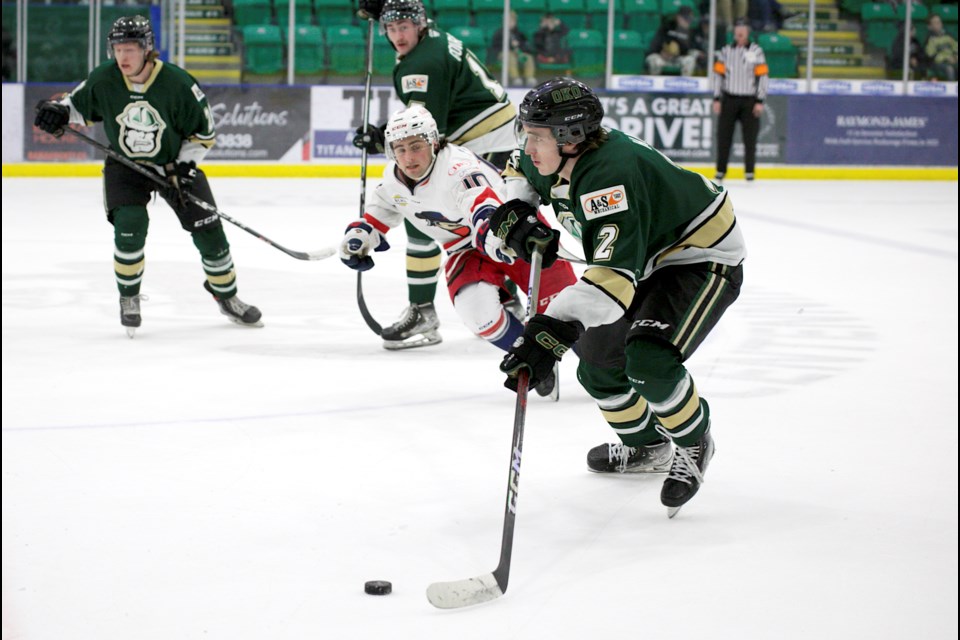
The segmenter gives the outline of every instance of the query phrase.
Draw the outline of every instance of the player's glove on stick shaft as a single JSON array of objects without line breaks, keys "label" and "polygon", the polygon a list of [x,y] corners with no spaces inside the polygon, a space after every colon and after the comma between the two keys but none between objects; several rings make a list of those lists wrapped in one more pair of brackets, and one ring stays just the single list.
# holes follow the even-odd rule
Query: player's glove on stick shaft
[{"label": "player's glove on stick shaft", "polygon": [[538,217],[536,208],[522,200],[512,199],[500,206],[490,217],[490,225],[495,234],[524,261],[530,262],[534,248],[540,247],[542,254],[542,266],[547,269],[555,262],[558,256],[560,234]]},{"label": "player's glove on stick shaft", "polygon": [[369,154],[380,154],[384,153],[385,147],[385,134],[386,124],[379,127],[368,124],[366,133],[365,134],[362,126],[357,128],[352,142],[355,147],[366,150]]},{"label": "player's glove on stick shaft", "polygon": [[70,110],[68,106],[56,101],[48,100],[44,100],[37,103],[34,125],[43,131],[59,138],[64,132],[64,127],[68,124],[70,115]]},{"label": "player's glove on stick shaft", "polygon": [[339,255],[342,262],[347,266],[358,271],[366,271],[374,266],[374,260],[368,255],[372,251],[384,251],[389,249],[389,244],[381,234],[368,223],[362,220],[357,220],[348,225],[343,239],[340,246]]},{"label": "player's glove on stick shaft", "polygon": [[358,14],[361,18],[366,19],[379,20],[382,10],[383,0],[359,0],[359,9]]},{"label": "player's glove on stick shaft", "polygon": [[509,375],[503,386],[514,391],[517,391],[517,377],[520,370],[526,367],[530,372],[530,387],[533,388],[549,375],[554,366],[579,338],[582,327],[577,323],[565,322],[543,314],[536,314],[527,324],[522,335],[512,346],[500,365],[500,370]]},{"label": "player's glove on stick shaft", "polygon": [[186,215],[192,203],[189,197],[197,180],[197,167],[195,161],[171,163],[164,166],[169,185],[163,195],[180,216]]},{"label": "player's glove on stick shaft", "polygon": [[517,256],[512,249],[511,249],[491,231],[490,224],[488,219],[483,219],[477,224],[473,240],[473,244],[476,249],[493,260],[499,262],[510,265],[513,264]]}]

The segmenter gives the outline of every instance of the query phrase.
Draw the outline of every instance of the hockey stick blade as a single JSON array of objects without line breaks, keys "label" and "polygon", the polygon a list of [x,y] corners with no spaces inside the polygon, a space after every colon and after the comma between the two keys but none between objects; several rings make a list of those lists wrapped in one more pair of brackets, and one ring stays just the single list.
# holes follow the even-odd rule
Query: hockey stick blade
[{"label": "hockey stick blade", "polygon": [[504,591],[498,583],[493,573],[487,573],[473,578],[455,581],[432,583],[427,590],[427,599],[433,606],[443,609],[454,609],[487,602],[503,595]]},{"label": "hockey stick blade", "polygon": [[[187,197],[197,206],[238,227],[284,253],[296,259],[308,261],[321,260],[331,257],[337,253],[337,249],[330,247],[308,252],[292,250],[277,243],[226,214],[214,206],[192,193],[188,193]],[[70,127],[65,127],[64,131],[87,143],[103,152],[103,153],[161,186],[168,186],[167,181],[156,172],[134,161],[79,131]]]},{"label": "hockey stick blade", "polygon": [[[516,398],[511,453],[504,513],[499,562],[497,568],[491,573],[464,580],[433,583],[427,589],[427,600],[437,608],[453,609],[483,603],[497,598],[505,593],[508,585],[512,554],[517,505],[524,430],[530,384],[530,371],[522,367],[517,375]],[[541,250],[537,248],[532,252],[527,305],[528,320],[536,312],[539,295],[542,260]]]}]

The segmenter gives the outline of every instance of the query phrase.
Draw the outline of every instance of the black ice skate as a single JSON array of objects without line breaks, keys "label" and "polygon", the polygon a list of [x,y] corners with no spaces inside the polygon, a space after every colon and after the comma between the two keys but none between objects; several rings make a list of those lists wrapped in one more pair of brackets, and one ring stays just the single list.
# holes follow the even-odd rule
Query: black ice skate
[{"label": "black ice skate", "polygon": [[400,350],[432,345],[440,343],[442,339],[438,331],[439,321],[433,303],[413,304],[406,308],[397,322],[382,329],[381,336],[383,340],[383,347],[388,350]]},{"label": "black ice skate", "polygon": [[120,296],[119,300],[120,306],[120,318],[122,326],[126,327],[126,332],[129,338],[134,338],[136,328],[141,327],[141,321],[140,302],[148,298],[138,294],[130,297]]},{"label": "black ice skate", "polygon": [[673,518],[683,505],[687,503],[697,492],[700,486],[704,481],[704,475],[708,465],[715,452],[714,442],[710,434],[708,425],[707,429],[698,441],[690,447],[677,447],[669,474],[663,485],[661,493],[661,501],[668,509],[668,517]]},{"label": "black ice skate", "polygon": [[533,388],[539,396],[547,398],[555,402],[559,400],[559,363],[556,363],[550,373]]},{"label": "black ice skate", "polygon": [[230,298],[222,299],[214,292],[208,281],[204,281],[203,286],[214,298],[217,302],[222,314],[226,316],[233,322],[239,325],[251,327],[262,327],[261,316],[260,310],[256,307],[242,302],[236,295]]},{"label": "black ice skate", "polygon": [[665,472],[670,468],[673,457],[673,445],[668,441],[663,440],[637,447],[626,446],[621,443],[599,445],[588,452],[587,463],[589,470],[598,473],[644,473]]}]

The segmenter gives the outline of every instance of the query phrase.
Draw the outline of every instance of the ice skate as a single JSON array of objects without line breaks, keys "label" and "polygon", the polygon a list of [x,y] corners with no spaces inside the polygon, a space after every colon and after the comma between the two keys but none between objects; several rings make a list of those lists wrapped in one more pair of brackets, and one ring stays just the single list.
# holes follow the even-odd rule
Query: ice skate
[{"label": "ice skate", "polygon": [[138,294],[130,297],[120,296],[119,300],[120,306],[120,318],[122,326],[126,327],[126,332],[129,338],[134,338],[136,329],[141,326],[141,321],[140,304],[141,300],[147,300],[147,297]]},{"label": "ice skate", "polygon": [[708,425],[707,429],[701,437],[694,445],[687,447],[677,446],[672,465],[668,476],[663,485],[661,493],[661,501],[668,509],[668,517],[673,518],[683,505],[687,503],[697,492],[700,486],[704,481],[704,475],[708,465],[715,452],[715,447]]},{"label": "ice skate", "polygon": [[599,445],[588,452],[587,461],[588,469],[593,472],[602,473],[645,473],[664,472],[670,469],[673,453],[673,445],[668,441],[663,440],[637,447],[626,446],[621,443]]},{"label": "ice skate", "polygon": [[539,396],[547,398],[555,402],[559,400],[559,363],[556,363],[550,373],[546,378],[538,383],[534,389]]},{"label": "ice skate", "polygon": [[238,296],[222,299],[214,292],[208,281],[204,281],[204,287],[214,298],[217,302],[222,314],[226,316],[233,322],[241,326],[256,327],[262,327],[261,316],[261,312],[257,307],[247,304],[240,300]]},{"label": "ice skate", "polygon": [[382,329],[381,336],[383,340],[383,347],[388,350],[401,350],[437,344],[443,341],[437,330],[439,326],[439,321],[433,303],[425,303],[423,304],[412,304],[405,309],[397,322]]}]

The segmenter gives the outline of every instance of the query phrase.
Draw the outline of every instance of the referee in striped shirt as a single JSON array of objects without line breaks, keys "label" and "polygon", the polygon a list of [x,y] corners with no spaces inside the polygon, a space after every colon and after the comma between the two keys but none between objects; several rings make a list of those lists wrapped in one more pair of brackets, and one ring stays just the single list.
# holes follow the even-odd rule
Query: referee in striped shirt
[{"label": "referee in striped shirt", "polygon": [[746,181],[752,181],[754,177],[756,150],[760,118],[763,111],[769,79],[768,68],[763,51],[757,44],[749,41],[750,27],[746,20],[737,20],[734,30],[734,42],[723,47],[714,65],[714,93],[713,112],[719,114],[717,159],[715,180],[721,182],[726,175],[736,122],[740,121],[744,148]]}]

